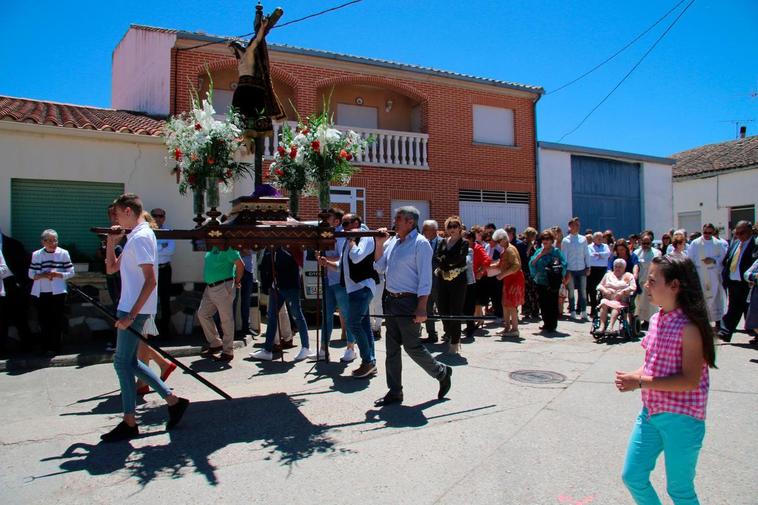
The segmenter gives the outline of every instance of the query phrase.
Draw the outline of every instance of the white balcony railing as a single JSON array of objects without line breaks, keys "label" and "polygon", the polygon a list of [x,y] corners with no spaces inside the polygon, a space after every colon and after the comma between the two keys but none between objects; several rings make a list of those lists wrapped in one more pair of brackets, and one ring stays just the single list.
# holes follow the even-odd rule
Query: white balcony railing
[{"label": "white balcony railing", "polygon": [[[374,140],[365,153],[356,159],[357,164],[367,166],[428,169],[428,134],[388,130],[345,127],[337,125],[339,130],[352,130],[365,139],[373,136]],[[279,138],[283,122],[274,122],[274,137],[266,137],[264,147],[264,158],[272,158],[278,142],[273,140]],[[296,122],[289,121],[288,123],[292,128],[296,128]]]}]

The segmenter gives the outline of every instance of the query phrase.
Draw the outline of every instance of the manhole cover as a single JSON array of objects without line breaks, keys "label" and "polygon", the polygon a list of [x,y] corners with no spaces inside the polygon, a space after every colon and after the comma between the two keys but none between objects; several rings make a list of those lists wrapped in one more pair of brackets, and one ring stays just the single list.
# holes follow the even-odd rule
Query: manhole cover
[{"label": "manhole cover", "polygon": [[520,382],[538,384],[563,383],[567,377],[557,372],[541,370],[520,370],[509,373],[510,379]]}]

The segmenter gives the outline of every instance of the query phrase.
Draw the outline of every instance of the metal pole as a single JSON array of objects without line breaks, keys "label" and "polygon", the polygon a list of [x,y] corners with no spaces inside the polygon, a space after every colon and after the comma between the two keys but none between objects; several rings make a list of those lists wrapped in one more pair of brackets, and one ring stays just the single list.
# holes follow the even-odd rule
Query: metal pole
[{"label": "metal pole", "polygon": [[[142,335],[131,327],[126,330],[134,334],[142,341],[148,345],[162,356],[189,374],[209,388],[227,400],[232,400],[231,396],[201,376],[196,372],[179,361],[167,352],[155,345]],[[117,317],[95,300],[82,291],[79,287],[69,283],[68,287],[85,300],[97,308],[112,321],[118,321]]]}]

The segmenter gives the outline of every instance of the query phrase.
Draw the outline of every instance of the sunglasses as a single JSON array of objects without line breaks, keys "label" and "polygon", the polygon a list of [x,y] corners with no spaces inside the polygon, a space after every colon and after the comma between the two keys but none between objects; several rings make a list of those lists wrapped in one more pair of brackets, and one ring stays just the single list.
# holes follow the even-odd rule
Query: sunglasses
[{"label": "sunglasses", "polygon": [[154,218],[161,218],[165,217],[165,214],[158,214],[154,213],[150,215]]},{"label": "sunglasses", "polygon": [[447,229],[456,229],[460,227],[460,225],[455,223],[452,223],[446,226]]}]

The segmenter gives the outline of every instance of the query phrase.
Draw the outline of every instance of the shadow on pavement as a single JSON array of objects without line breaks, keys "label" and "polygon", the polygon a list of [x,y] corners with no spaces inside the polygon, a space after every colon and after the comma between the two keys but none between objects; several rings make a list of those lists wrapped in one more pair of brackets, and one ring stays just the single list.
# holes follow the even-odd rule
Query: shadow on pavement
[{"label": "shadow on pavement", "polygon": [[[157,477],[179,478],[188,472],[201,473],[208,483],[215,486],[219,483],[215,467],[211,461],[213,454],[231,444],[258,442],[250,450],[259,450],[258,443],[268,452],[266,459],[288,466],[316,454],[347,451],[336,447],[336,443],[324,433],[333,427],[313,424],[298,410],[303,400],[293,399],[285,394],[279,393],[266,396],[192,403],[179,427],[170,431],[170,444],[136,447],[129,443],[98,444],[74,443],[62,455],[44,458],[40,461],[61,460],[60,467],[61,471],[46,475],[31,477],[32,480],[49,476],[82,471],[86,471],[91,475],[102,475],[124,470],[144,486]],[[145,433],[145,428],[163,424],[166,420],[165,407],[144,412],[140,420],[144,440],[163,431]]]}]

